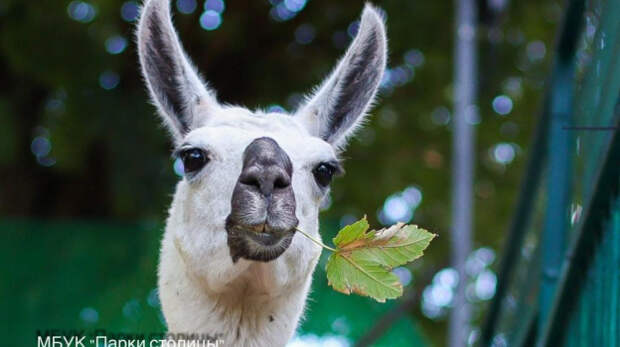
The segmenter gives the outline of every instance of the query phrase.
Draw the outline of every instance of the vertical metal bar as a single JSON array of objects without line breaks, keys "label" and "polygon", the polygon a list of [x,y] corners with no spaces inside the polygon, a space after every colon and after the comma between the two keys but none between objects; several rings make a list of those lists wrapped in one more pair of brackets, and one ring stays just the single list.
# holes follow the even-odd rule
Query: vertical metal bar
[{"label": "vertical metal bar", "polygon": [[475,106],[477,95],[477,47],[476,40],[477,8],[475,0],[454,0],[456,22],[455,33],[454,86],[454,119],[452,172],[452,236],[451,241],[452,263],[459,275],[459,280],[454,297],[453,308],[450,314],[448,341],[450,347],[465,346],[469,330],[470,308],[465,296],[467,277],[465,270],[465,261],[471,250],[471,245],[473,202],[472,193],[474,167],[474,130],[470,120],[477,116],[477,110]]},{"label": "vertical metal bar", "polygon": [[572,133],[566,130],[572,123],[576,44],[581,32],[584,4],[583,0],[571,0],[568,6],[562,33],[559,40],[555,66],[552,77],[550,107],[549,159],[548,198],[545,226],[542,235],[542,247],[545,251],[542,258],[541,271],[541,279],[539,299],[539,331],[543,331],[549,311],[552,305],[566,250],[566,235],[570,226],[570,203],[572,163]]},{"label": "vertical metal bar", "polygon": [[558,61],[552,86],[550,111],[551,115],[549,149],[548,200],[545,227],[542,237],[542,245],[541,284],[539,299],[541,330],[552,302],[564,257],[566,246],[566,236],[569,226],[571,174],[571,166],[572,148],[571,133],[565,129],[571,125],[571,114],[573,95],[573,65],[569,62]]}]

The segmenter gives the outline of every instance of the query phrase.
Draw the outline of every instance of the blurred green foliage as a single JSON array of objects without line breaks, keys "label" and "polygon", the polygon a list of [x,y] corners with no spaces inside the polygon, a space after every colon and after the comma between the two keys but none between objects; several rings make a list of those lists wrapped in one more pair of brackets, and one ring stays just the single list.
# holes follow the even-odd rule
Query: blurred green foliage
[{"label": "blurred green foliage", "polygon": [[[0,4],[0,216],[42,218],[95,218],[101,220],[162,222],[177,180],[170,157],[170,143],[150,105],[139,73],[133,36],[134,24],[121,19],[122,0],[91,0],[95,16],[89,21],[75,21],[68,14],[70,1],[49,0],[37,1],[3,0]],[[404,66],[406,53],[421,51],[424,64],[415,67],[412,81],[383,90],[367,125],[352,142],[345,154],[347,175],[333,183],[332,204],[323,217],[337,221],[346,214],[357,218],[367,213],[372,225],[378,225],[377,214],[388,196],[415,184],[424,196],[412,220],[439,235],[420,264],[413,267],[415,281],[429,281],[421,275],[421,268],[436,270],[448,265],[451,130],[449,121],[451,100],[453,26],[451,1],[375,1],[386,12],[390,51],[390,67]],[[207,32],[198,25],[203,3],[192,14],[175,13],[175,24],[187,51],[223,102],[264,108],[277,103],[291,111],[299,96],[310,91],[330,70],[345,48],[349,25],[359,17],[363,1],[311,1],[292,19],[279,22],[270,17],[271,4],[267,1],[227,1],[220,28]],[[563,9],[557,0],[509,2],[509,8],[497,15],[481,4],[479,76],[480,82],[479,122],[476,127],[475,246],[500,247],[514,200],[540,101],[555,30]],[[435,345],[444,343],[444,320],[427,320],[417,307],[411,314],[418,318]],[[136,229],[123,239],[141,252],[158,242],[158,235]],[[493,111],[492,100],[501,93],[509,96],[515,107],[504,117]],[[509,144],[517,156],[505,164],[493,158],[496,144]],[[106,39],[119,35],[127,40],[127,47],[117,55],[106,52]],[[38,137],[48,139],[52,150],[42,158],[32,154],[33,140]],[[297,42],[294,34],[304,24],[312,25],[315,35],[308,45]],[[96,287],[77,288],[69,275],[50,290],[98,291]],[[63,272],[51,258],[46,273],[26,272],[19,276],[52,276]],[[149,261],[141,271],[155,277],[156,246],[148,252]],[[78,234],[75,243],[87,259],[98,243],[82,242]],[[104,255],[118,262],[119,272],[134,254]],[[102,274],[128,291],[132,286],[131,280],[120,282],[115,272]],[[101,78],[118,76],[118,84],[110,89],[101,88]],[[95,269],[104,258],[97,258],[84,263]],[[116,238],[115,232],[101,233],[101,241]],[[50,314],[49,322],[67,322]],[[44,232],[31,230],[34,239]],[[131,294],[144,297],[147,292]]]},{"label": "blurred green foliage", "polygon": [[[159,238],[164,225],[156,223],[96,223],[84,221],[38,222],[12,220],[1,222],[0,262],[13,264],[9,273],[3,275],[4,282],[0,289],[0,296],[11,300],[3,300],[2,312],[11,312],[2,316],[0,323],[10,333],[3,342],[7,346],[36,346],[36,334],[57,329],[61,331],[83,331],[87,335],[106,335],[110,338],[120,335],[159,338],[166,329],[156,291],[156,266]],[[327,285],[325,266],[328,254],[325,252],[315,273],[313,287],[306,310],[306,317],[297,333],[307,339],[336,337],[354,342],[373,326],[375,319],[393,307],[395,303],[382,304],[354,295],[348,296],[335,292]],[[426,340],[411,317],[405,317],[396,321],[392,329],[377,341],[377,346],[412,345],[412,341],[424,345]],[[337,229],[333,223],[323,223],[324,230],[333,235]]]}]

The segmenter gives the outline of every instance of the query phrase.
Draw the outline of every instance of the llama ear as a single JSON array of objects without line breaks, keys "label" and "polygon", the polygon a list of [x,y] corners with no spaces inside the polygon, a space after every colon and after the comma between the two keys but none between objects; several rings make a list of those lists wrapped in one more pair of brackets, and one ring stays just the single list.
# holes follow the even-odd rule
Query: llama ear
[{"label": "llama ear", "polygon": [[207,88],[184,51],[172,24],[169,0],[146,0],[142,9],[137,31],[138,51],[142,72],[154,103],[176,142],[180,141],[185,134],[203,123],[204,112],[199,116],[197,110],[198,105],[205,106],[207,112],[218,106],[215,96]]},{"label": "llama ear", "polygon": [[312,135],[320,137],[337,148],[344,147],[347,139],[362,121],[375,95],[383,76],[386,64],[387,46],[387,41],[383,19],[379,12],[371,5],[367,4],[363,12],[357,35],[344,56],[330,75],[304,105],[299,108],[296,115]]}]

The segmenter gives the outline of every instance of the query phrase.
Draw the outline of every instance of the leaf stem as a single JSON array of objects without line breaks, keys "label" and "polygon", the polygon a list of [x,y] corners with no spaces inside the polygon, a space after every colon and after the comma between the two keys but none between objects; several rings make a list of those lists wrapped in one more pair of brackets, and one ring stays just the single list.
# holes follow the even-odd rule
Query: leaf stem
[{"label": "leaf stem", "polygon": [[320,241],[311,236],[305,232],[298,228],[295,229],[298,231],[306,237],[313,241],[315,243],[323,248],[327,249],[333,252],[337,252],[337,249],[335,249],[324,244]]}]

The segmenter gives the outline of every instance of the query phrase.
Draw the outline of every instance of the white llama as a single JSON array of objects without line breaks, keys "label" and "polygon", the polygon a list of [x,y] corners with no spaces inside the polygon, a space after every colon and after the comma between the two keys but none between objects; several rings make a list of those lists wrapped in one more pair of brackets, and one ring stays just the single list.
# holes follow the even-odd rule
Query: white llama
[{"label": "white llama", "polygon": [[184,162],[185,176],[177,185],[162,242],[158,275],[159,295],[169,332],[219,337],[225,345],[260,346],[283,346],[292,337],[302,314],[312,277],[321,249],[304,237],[295,233],[296,226],[319,239],[318,224],[319,208],[328,191],[332,176],[341,171],[338,155],[368,110],[383,75],[386,63],[386,39],[383,19],[371,5],[365,6],[357,34],[346,53],[331,74],[297,111],[290,115],[275,113],[268,114],[218,103],[215,94],[201,78],[183,50],[172,24],[169,0],[146,0],[141,13],[137,34],[141,68],[153,101],[173,138],[175,153]]}]

